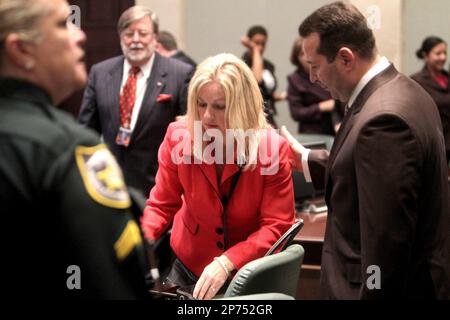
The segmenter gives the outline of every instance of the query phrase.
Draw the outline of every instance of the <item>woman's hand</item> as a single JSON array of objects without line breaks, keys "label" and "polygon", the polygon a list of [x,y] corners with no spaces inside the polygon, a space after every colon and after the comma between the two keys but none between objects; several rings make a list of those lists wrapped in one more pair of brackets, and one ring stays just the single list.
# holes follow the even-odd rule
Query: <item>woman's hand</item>
[{"label": "woman's hand", "polygon": [[[218,261],[214,260],[207,266],[205,268],[195,286],[193,294],[194,298],[202,300],[212,299],[222,287],[226,281],[228,277],[228,275],[224,268]],[[230,268],[230,264],[233,264],[224,256],[220,256],[222,263],[226,263],[227,268],[231,271],[234,267]]]},{"label": "woman's hand", "polygon": [[335,101],[332,99],[328,99],[330,100],[323,101],[319,103],[319,108],[322,113],[329,112],[333,111],[335,107]]},{"label": "woman's hand", "polygon": [[255,46],[253,42],[251,41],[249,37],[246,36],[242,36],[240,40],[242,45],[243,45],[248,48],[248,49],[253,50]]}]

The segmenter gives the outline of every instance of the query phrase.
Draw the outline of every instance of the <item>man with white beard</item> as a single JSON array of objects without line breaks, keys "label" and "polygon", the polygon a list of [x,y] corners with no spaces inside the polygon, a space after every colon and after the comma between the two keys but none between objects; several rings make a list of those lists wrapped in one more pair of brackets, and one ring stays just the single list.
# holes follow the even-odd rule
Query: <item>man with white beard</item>
[{"label": "man with white beard", "polygon": [[147,8],[140,6],[135,6],[126,10],[121,16],[118,22],[118,31],[123,55],[106,60],[95,65],[90,70],[89,81],[84,93],[84,97],[79,116],[80,123],[99,132],[117,160],[123,171],[127,185],[140,190],[146,199],[155,182],[155,176],[158,168],[157,153],[169,123],[175,120],[176,116],[184,114],[186,110],[187,87],[194,69],[185,63],[164,57],[155,52],[155,48],[158,31],[158,20],[156,14]]}]

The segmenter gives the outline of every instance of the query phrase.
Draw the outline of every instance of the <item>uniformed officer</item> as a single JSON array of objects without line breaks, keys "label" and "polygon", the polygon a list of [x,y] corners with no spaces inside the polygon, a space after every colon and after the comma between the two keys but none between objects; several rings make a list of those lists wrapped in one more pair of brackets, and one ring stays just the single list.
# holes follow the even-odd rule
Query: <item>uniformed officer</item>
[{"label": "uniformed officer", "polygon": [[11,297],[40,298],[68,296],[94,298],[146,298],[144,281],[147,265],[140,229],[129,213],[131,201],[120,170],[112,155],[93,132],[80,128],[71,117],[54,107],[70,94],[83,86],[87,78],[85,67],[81,60],[84,54],[81,45],[85,39],[84,32],[65,22],[70,12],[66,0],[0,0],[0,207],[3,228],[2,237],[2,289]]}]

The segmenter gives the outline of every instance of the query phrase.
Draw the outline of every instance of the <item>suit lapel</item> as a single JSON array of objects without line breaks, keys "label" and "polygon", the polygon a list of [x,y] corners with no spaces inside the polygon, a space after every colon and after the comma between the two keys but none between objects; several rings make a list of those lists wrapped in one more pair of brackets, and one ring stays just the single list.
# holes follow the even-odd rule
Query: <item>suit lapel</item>
[{"label": "suit lapel", "polygon": [[131,141],[132,141],[138,136],[139,132],[149,124],[149,120],[156,107],[157,103],[157,98],[163,90],[165,86],[167,71],[167,62],[163,60],[159,54],[155,53],[155,58],[146,89],[139,114],[137,120],[136,125],[133,131]]},{"label": "suit lapel", "polygon": [[208,164],[204,162],[202,162],[199,167],[203,175],[217,195],[220,200],[221,198],[220,192],[219,190],[217,180],[217,175],[216,171],[215,166],[214,164]]},{"label": "suit lapel", "polygon": [[[218,197],[221,202],[222,198],[217,180],[217,176],[216,169],[214,164],[206,164],[205,162],[201,162],[200,169],[203,175],[210,185]],[[220,183],[220,185],[224,184],[226,180],[230,178],[239,171],[239,167],[235,164],[225,164]]]},{"label": "suit lapel", "polygon": [[119,117],[120,109],[120,89],[123,73],[124,57],[122,57],[117,63],[110,71],[108,77],[108,83],[106,84],[107,92],[107,96],[109,100],[109,106],[111,106],[109,111],[111,115],[110,131],[117,132],[120,125],[120,115]]},{"label": "suit lapel", "polygon": [[226,164],[223,171],[220,184],[222,185],[225,181],[231,177],[239,171],[239,167],[235,164]]},{"label": "suit lapel", "polygon": [[354,107],[356,107],[356,101],[355,101],[350,111],[345,115],[340,128],[334,140],[334,142],[331,151],[330,150],[329,164],[331,164],[327,167],[330,168],[332,164],[333,164],[337,154],[351,129],[353,125],[354,117]]},{"label": "suit lapel", "polygon": [[333,165],[337,155],[352,128],[357,116],[369,98],[376,90],[395,77],[398,73],[394,66],[390,65],[389,67],[369,81],[369,82],[358,95],[350,109],[344,118],[340,129],[334,141],[330,154],[326,175],[327,179],[326,184],[327,195],[330,195],[328,188],[330,184],[330,178],[331,178],[329,170]]}]

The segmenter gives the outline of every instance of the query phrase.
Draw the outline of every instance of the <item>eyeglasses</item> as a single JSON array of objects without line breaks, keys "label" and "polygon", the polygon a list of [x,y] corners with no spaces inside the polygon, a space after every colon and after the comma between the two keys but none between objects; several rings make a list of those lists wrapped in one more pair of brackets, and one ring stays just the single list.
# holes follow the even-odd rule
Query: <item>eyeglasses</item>
[{"label": "eyeglasses", "polygon": [[153,32],[152,32],[148,30],[127,30],[123,31],[124,38],[131,39],[135,37],[133,36],[137,33],[140,38],[144,38],[153,35]]}]

